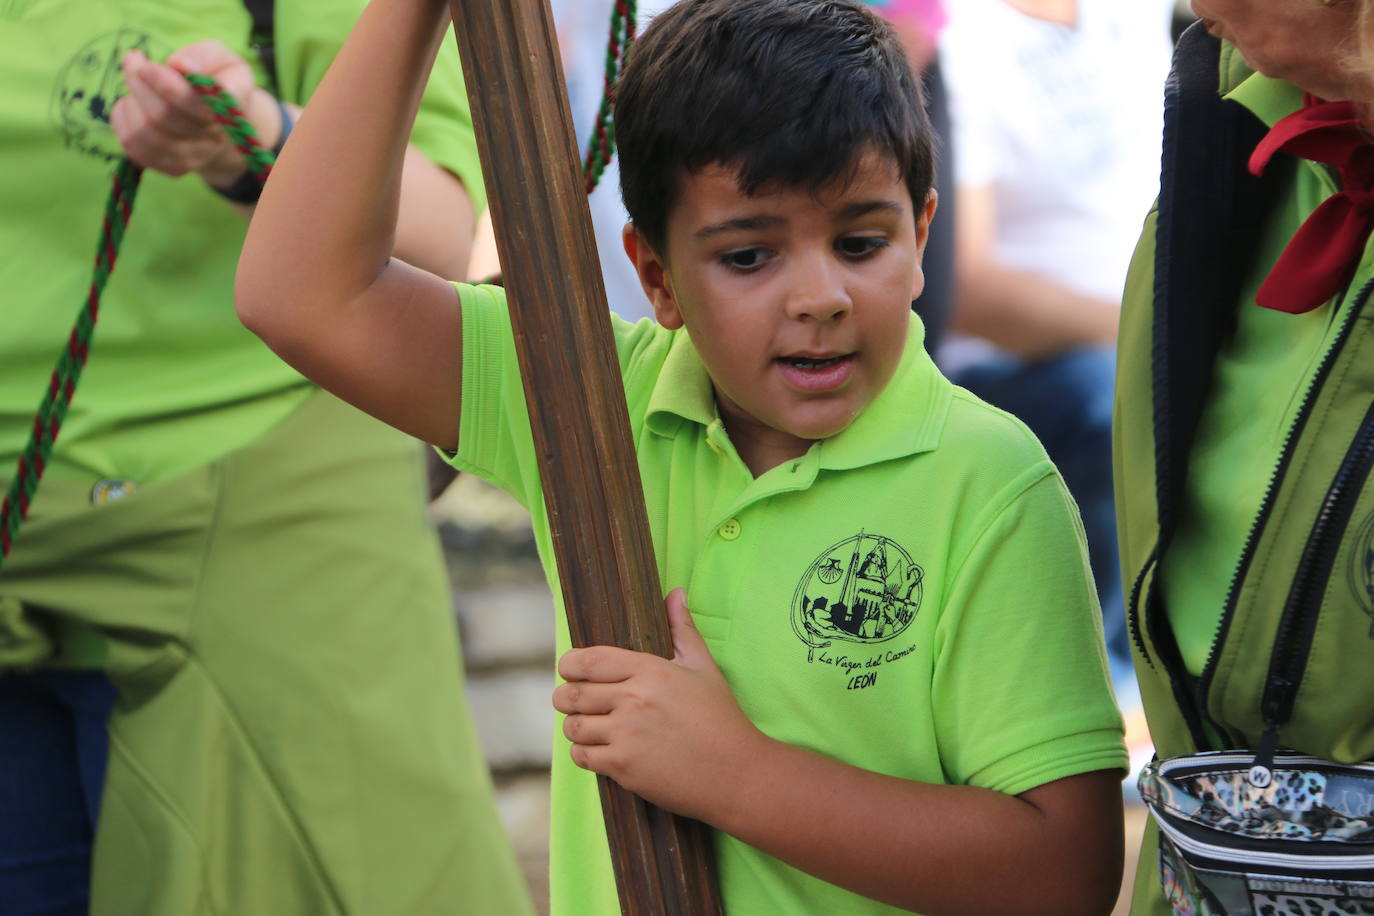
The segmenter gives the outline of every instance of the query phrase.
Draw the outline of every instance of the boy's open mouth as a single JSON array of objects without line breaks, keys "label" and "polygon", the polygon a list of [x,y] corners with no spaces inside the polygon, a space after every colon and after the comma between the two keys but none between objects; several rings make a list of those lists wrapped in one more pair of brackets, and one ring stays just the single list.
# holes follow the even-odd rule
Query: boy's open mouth
[{"label": "boy's open mouth", "polygon": [[791,357],[779,357],[779,362],[805,370],[819,370],[850,358],[852,354],[823,358]]},{"label": "boy's open mouth", "polygon": [[830,357],[784,356],[775,359],[786,381],[794,388],[812,392],[829,390],[841,386],[848,378],[854,365],[855,357],[854,352]]}]

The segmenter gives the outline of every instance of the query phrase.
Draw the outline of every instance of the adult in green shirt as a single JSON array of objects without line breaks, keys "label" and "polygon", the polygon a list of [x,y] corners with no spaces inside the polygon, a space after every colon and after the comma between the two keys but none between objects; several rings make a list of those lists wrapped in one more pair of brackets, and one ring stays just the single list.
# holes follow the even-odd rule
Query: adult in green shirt
[{"label": "adult in green shirt", "polygon": [[[253,203],[239,185],[245,166],[189,90],[181,73],[205,71],[240,98],[266,145],[277,144],[321,78],[364,3],[278,1],[269,37],[240,2],[7,0],[0,7],[6,93],[1,96],[0,277],[7,292],[0,366],[0,469],[14,466],[48,375],[84,295],[112,165],[124,153],[148,168],[116,271],[106,290],[90,363],[29,518],[0,579],[0,903],[6,914],[87,912],[118,914],[524,912],[529,908],[491,803],[490,786],[462,697],[461,670],[437,545],[423,515],[421,459],[414,443],[315,389],[239,326],[232,307],[232,276]],[[395,253],[447,276],[462,276],[482,189],[456,54],[441,57],[407,153]]]},{"label": "adult in green shirt", "polygon": [[[1374,374],[1367,346],[1374,265],[1366,198],[1373,176],[1365,165],[1374,151],[1360,108],[1340,103],[1374,97],[1374,88],[1353,54],[1356,3],[1279,0],[1193,0],[1202,20],[1181,41],[1167,95],[1160,203],[1148,217],[1127,286],[1120,335],[1115,466],[1128,620],[1149,728],[1160,758],[1231,748],[1264,765],[1277,746],[1345,764],[1374,759],[1374,587],[1374,488],[1367,484]],[[1202,905],[1164,866],[1153,822],[1143,844],[1132,913],[1156,915]],[[1292,145],[1287,132],[1306,117],[1341,120],[1344,124]]]}]

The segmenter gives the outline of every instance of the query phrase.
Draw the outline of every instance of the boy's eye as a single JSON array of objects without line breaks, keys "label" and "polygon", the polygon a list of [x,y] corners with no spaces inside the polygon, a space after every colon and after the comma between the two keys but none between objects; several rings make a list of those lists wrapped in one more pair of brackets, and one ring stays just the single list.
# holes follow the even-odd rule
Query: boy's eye
[{"label": "boy's eye", "polygon": [[720,261],[726,266],[735,270],[747,272],[755,270],[762,266],[768,259],[768,253],[766,249],[755,247],[729,251],[720,257]]},{"label": "boy's eye", "polygon": [[845,236],[837,241],[836,246],[840,253],[851,258],[861,258],[869,255],[887,246],[887,239],[877,236]]}]

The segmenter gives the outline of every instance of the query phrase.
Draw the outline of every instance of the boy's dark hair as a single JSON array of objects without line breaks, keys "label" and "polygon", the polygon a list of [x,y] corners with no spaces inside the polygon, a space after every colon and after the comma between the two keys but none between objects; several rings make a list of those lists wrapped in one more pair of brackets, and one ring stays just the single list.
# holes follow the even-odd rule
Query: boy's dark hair
[{"label": "boy's dark hair", "polygon": [[863,152],[872,149],[891,157],[905,180],[918,213],[933,182],[933,152],[922,93],[893,30],[875,13],[854,0],[682,0],[655,18],[632,49],[617,88],[615,118],[623,201],[632,220],[660,256],[665,256],[666,220],[677,200],[683,175],[717,162],[736,168],[742,190],[751,195],[766,186],[801,186],[816,190],[850,180]]}]

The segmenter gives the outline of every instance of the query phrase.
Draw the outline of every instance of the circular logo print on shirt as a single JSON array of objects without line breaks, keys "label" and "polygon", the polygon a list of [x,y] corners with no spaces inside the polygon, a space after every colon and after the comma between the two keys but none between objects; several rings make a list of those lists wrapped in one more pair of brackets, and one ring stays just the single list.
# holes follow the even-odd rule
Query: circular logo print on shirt
[{"label": "circular logo print on shirt", "polygon": [[1370,637],[1374,639],[1374,514],[1370,514],[1362,523],[1351,545],[1348,567],[1348,581],[1355,598],[1366,614],[1371,616],[1371,626]]},{"label": "circular logo print on shirt", "polygon": [[812,649],[821,649],[836,641],[861,644],[882,643],[897,637],[909,627],[921,604],[923,593],[923,570],[900,545],[887,537],[860,532],[831,546],[811,564],[798,585],[792,603],[792,626],[798,637]]},{"label": "circular logo print on shirt", "polygon": [[86,44],[60,71],[51,101],[53,120],[68,146],[86,155],[111,161],[122,157],[122,151],[109,125],[110,113],[116,102],[126,92],[121,66],[124,55],[130,50],[139,50],[155,61],[166,56],[147,33],[127,28],[96,38]]}]

